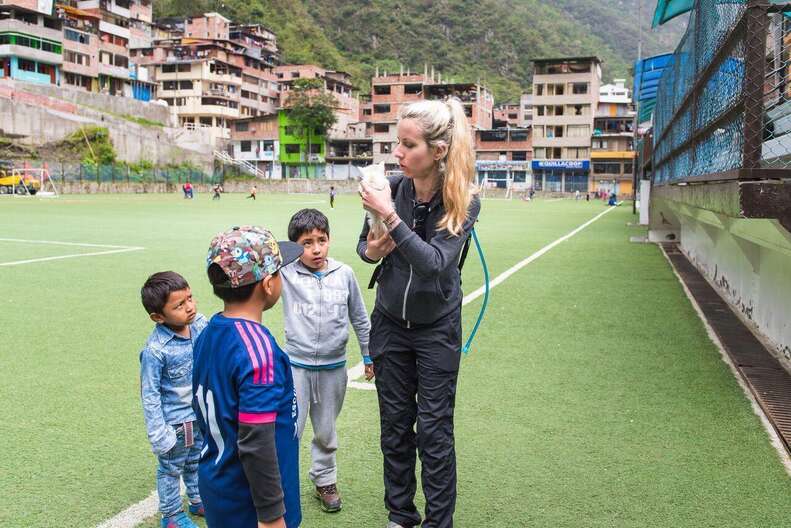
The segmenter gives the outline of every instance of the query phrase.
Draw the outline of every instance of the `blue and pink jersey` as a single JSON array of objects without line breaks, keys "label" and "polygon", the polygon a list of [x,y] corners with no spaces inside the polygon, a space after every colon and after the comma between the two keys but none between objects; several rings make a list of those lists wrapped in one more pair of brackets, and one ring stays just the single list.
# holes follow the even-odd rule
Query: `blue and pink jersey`
[{"label": "blue and pink jersey", "polygon": [[264,325],[249,320],[228,318],[216,313],[194,346],[193,384],[194,404],[200,428],[205,440],[199,467],[200,493],[206,507],[207,522],[210,527],[232,526],[256,528],[257,519],[248,482],[239,459],[237,446],[239,422],[251,424],[275,423],[276,447],[286,512],[285,519],[288,528],[299,526],[301,519],[298,473],[297,405],[289,360]]}]

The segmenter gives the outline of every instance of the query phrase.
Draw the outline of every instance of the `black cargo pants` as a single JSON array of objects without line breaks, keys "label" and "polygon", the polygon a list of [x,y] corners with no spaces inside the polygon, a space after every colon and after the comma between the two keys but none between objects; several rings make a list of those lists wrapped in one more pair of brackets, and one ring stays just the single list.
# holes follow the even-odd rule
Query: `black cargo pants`
[{"label": "black cargo pants", "polygon": [[453,415],[461,349],[461,308],[459,307],[431,325],[406,328],[375,309],[371,317],[370,349],[373,360],[380,412],[381,448],[384,458],[385,504],[390,513],[389,519],[405,527],[420,526],[421,518],[414,503],[416,488],[416,450],[420,457],[422,468],[422,486],[426,501],[425,521],[422,526],[428,528],[452,528],[456,498],[456,468]]}]

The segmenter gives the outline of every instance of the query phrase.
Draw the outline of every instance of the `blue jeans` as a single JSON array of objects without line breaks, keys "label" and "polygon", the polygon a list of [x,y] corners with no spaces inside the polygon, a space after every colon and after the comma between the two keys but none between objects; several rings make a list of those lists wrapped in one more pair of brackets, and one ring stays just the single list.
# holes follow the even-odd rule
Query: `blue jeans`
[{"label": "blue jeans", "polygon": [[198,486],[198,464],[203,442],[197,422],[193,422],[194,445],[186,448],[183,426],[176,426],[177,443],[168,453],[158,456],[159,464],[157,471],[157,488],[162,516],[167,517],[175,515],[183,511],[180,493],[180,479],[183,478],[187,491],[187,496],[192,504],[201,502]]}]

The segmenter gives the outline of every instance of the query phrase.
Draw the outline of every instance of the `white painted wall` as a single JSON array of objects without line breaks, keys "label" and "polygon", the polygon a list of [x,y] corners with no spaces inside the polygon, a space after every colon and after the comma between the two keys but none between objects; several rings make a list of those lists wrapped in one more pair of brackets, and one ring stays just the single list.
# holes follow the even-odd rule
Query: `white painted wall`
[{"label": "white painted wall", "polygon": [[775,221],[765,220],[719,218],[724,220],[724,228],[719,228],[687,216],[678,216],[681,220],[681,248],[690,259],[719,292],[765,340],[787,368],[791,368],[791,234]]}]

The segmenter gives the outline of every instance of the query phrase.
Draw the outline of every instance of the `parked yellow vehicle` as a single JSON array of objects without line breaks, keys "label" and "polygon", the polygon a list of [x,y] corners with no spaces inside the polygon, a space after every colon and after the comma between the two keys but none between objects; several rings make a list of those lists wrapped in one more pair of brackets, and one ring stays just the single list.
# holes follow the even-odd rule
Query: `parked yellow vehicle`
[{"label": "parked yellow vehicle", "polygon": [[40,190],[41,186],[40,182],[33,176],[20,171],[15,171],[11,162],[0,160],[0,194],[10,194],[15,193],[21,195],[29,194],[34,195]]}]

